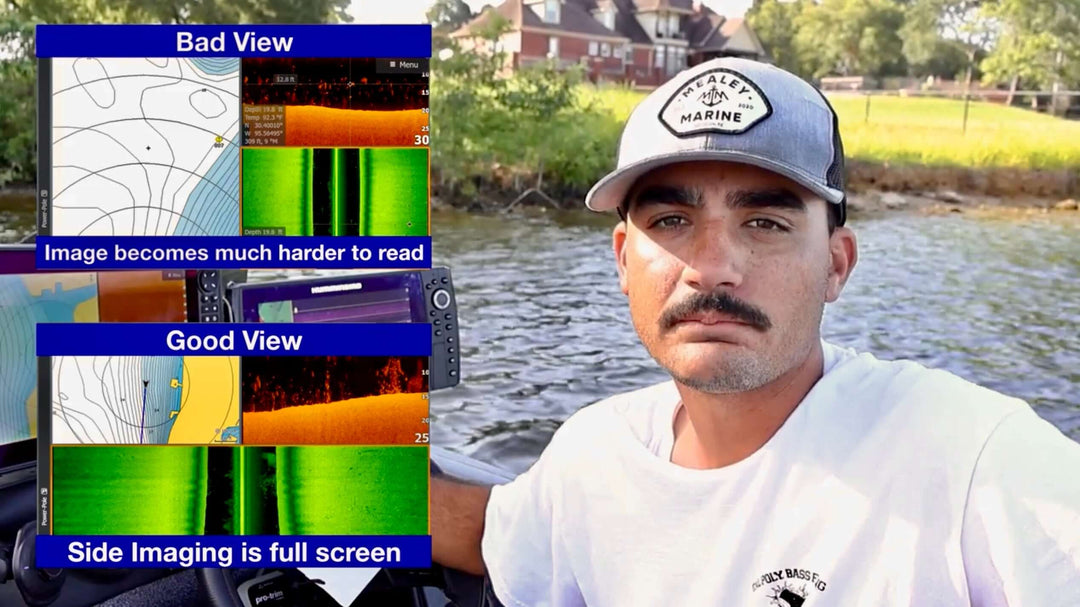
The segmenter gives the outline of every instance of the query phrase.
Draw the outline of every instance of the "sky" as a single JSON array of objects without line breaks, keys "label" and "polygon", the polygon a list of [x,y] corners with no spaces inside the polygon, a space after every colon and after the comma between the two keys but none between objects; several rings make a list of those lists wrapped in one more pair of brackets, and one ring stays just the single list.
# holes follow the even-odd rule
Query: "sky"
[{"label": "sky", "polygon": [[[425,23],[425,14],[433,0],[353,0],[348,12],[354,17],[356,23]],[[731,17],[740,17],[750,6],[753,0],[705,0],[705,4],[718,13]],[[488,3],[498,5],[502,0],[465,0],[475,13]]]}]

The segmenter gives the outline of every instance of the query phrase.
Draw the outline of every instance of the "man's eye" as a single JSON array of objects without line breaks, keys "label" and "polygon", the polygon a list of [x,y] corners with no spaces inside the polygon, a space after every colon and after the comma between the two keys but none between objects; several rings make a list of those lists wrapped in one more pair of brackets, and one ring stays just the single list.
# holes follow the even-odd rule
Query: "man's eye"
[{"label": "man's eye", "polygon": [[653,222],[653,227],[670,228],[677,227],[686,223],[685,218],[680,216],[665,216]]},{"label": "man's eye", "polygon": [[748,225],[755,228],[773,231],[788,231],[788,228],[777,222],[769,219],[757,218],[748,222]]}]

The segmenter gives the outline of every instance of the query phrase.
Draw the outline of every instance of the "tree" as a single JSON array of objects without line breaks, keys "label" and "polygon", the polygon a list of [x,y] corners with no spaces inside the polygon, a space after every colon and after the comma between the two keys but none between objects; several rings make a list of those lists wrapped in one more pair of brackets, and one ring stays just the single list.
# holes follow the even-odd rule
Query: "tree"
[{"label": "tree", "polygon": [[939,6],[939,22],[946,38],[959,43],[966,57],[965,76],[965,92],[969,90],[980,54],[986,51],[993,43],[997,30],[994,23],[988,16],[988,10],[997,0],[935,0]]},{"label": "tree", "polygon": [[800,60],[795,38],[796,24],[803,9],[804,1],[757,0],[746,15],[747,22],[761,41],[772,60],[777,66],[804,77],[808,77]]},{"label": "tree", "polygon": [[1030,86],[1038,88],[1050,87],[1056,91],[1065,86],[1080,86],[1080,0],[1000,0],[989,8],[987,15],[1001,23],[1001,35],[994,49],[982,64],[986,80],[1000,82],[1009,79],[1021,79]]},{"label": "tree", "polygon": [[436,0],[426,14],[426,18],[433,27],[435,31],[441,33],[454,31],[472,19],[473,15],[467,3],[462,0]]},{"label": "tree", "polygon": [[8,56],[0,60],[0,188],[12,182],[30,183],[35,179],[36,165],[36,134],[34,127],[36,121],[35,68],[32,45],[33,37],[33,24],[8,6],[0,16],[0,53]]},{"label": "tree", "polygon": [[898,34],[904,22],[904,11],[892,0],[823,0],[817,4],[807,4],[797,18],[795,41],[801,63],[814,79],[831,74],[881,77],[906,73],[902,51],[903,44]]},{"label": "tree", "polygon": [[941,24],[945,0],[913,0],[906,5],[904,24],[900,31],[900,36],[903,42],[903,51],[911,76],[932,76],[948,78],[956,78],[970,66],[967,51],[959,40],[945,38]]},{"label": "tree", "polygon": [[[579,99],[580,67],[561,71],[553,60],[506,71],[508,53],[498,44],[511,25],[494,11],[490,10],[475,21],[468,40],[450,40],[454,52],[448,56],[435,55],[432,66],[432,142],[432,163],[437,186],[455,196],[474,197],[478,183],[493,183],[519,192],[531,185],[529,192],[544,192],[544,176],[557,175],[563,185],[591,181],[604,170],[587,164],[586,159],[607,157],[597,153],[594,146],[607,143],[591,141],[582,125],[597,118],[593,108],[586,107]],[[527,184],[524,179],[536,179]]]},{"label": "tree", "polygon": [[346,12],[351,0],[242,0],[238,1],[216,0],[24,0],[17,5],[24,17],[40,22],[51,23],[159,23],[163,24],[212,23],[228,24],[239,23],[334,23],[352,21]]}]

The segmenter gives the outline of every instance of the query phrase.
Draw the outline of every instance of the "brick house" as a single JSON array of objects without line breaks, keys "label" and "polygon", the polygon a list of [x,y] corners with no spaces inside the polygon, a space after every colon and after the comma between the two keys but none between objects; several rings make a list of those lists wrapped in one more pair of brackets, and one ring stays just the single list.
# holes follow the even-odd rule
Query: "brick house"
[{"label": "brick house", "polygon": [[505,0],[501,5],[487,8],[469,23],[451,34],[466,48],[483,50],[475,34],[497,14],[508,20],[512,29],[497,42],[498,48],[508,54],[508,69],[554,59],[562,66],[581,64],[592,82],[612,81],[650,87],[659,85],[683,68],[717,56],[740,56],[768,62],[768,56],[759,39],[743,19],[727,18],[692,0]]}]

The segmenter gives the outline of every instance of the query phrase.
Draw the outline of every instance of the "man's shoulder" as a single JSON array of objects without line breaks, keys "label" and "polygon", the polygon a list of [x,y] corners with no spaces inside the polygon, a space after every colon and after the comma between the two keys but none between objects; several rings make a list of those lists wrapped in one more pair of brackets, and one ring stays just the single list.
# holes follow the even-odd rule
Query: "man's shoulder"
[{"label": "man's shoulder", "polygon": [[657,433],[669,426],[679,395],[673,380],[668,380],[607,397],[583,407],[568,417],[556,433],[560,446],[577,445],[590,445],[594,448],[601,443],[625,439],[630,436],[647,445],[658,438]]},{"label": "man's shoulder", "polygon": [[922,435],[929,433],[952,437],[969,436],[974,446],[982,443],[1002,420],[1015,413],[1035,415],[1029,404],[1020,399],[976,383],[955,373],[912,360],[879,358],[871,353],[833,346],[827,346],[833,349],[834,363],[816,388],[839,414],[890,419],[897,431],[907,428]]},{"label": "man's shoulder", "polygon": [[985,412],[1008,413],[1022,407],[1027,407],[1026,402],[986,386],[981,385],[950,371],[929,366],[917,361],[906,359],[885,359],[869,353],[827,344],[827,348],[831,349],[834,363],[821,381],[831,381],[838,388],[848,390],[851,395],[856,396],[861,392],[907,400],[917,397],[916,402],[937,403],[948,401],[951,407],[959,408],[976,406]]}]

